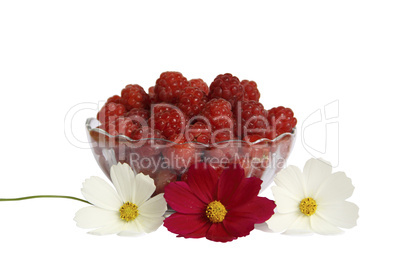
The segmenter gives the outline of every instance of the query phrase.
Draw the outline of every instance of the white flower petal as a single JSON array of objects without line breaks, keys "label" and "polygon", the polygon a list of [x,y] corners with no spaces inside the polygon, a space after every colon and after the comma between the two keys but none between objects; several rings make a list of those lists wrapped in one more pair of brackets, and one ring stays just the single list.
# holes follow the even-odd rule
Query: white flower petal
[{"label": "white flower petal", "polygon": [[316,213],[325,220],[334,225],[343,228],[351,228],[355,226],[358,218],[358,213],[359,209],[358,206],[353,203],[344,201],[338,203],[318,205]]},{"label": "white flower petal", "polygon": [[318,204],[324,204],[343,201],[351,196],[354,190],[354,187],[351,182],[351,179],[346,176],[344,172],[336,172],[328,177],[321,185],[313,198],[317,201]]},{"label": "white flower petal", "polygon": [[300,170],[300,169],[295,166],[288,166],[288,167],[279,172],[276,176],[274,180],[276,185],[277,185],[284,188],[290,192],[291,194],[299,200],[301,200],[306,197],[305,194],[305,183],[303,175]]},{"label": "white flower petal", "polygon": [[85,228],[97,228],[113,224],[120,220],[119,216],[119,212],[115,211],[107,210],[99,208],[94,206],[85,207],[77,211],[74,218],[76,222],[78,227]]},{"label": "white flower petal", "polygon": [[160,216],[161,217],[148,217],[141,215],[140,215],[134,220],[137,221],[139,223],[144,231],[144,232],[148,233],[156,231],[162,224],[164,220],[164,217]]},{"label": "white flower petal", "polygon": [[320,216],[319,214],[315,213],[314,215],[310,216],[311,220],[310,219],[312,231],[313,230],[316,233],[324,235],[331,235],[343,233],[343,231],[337,227],[327,221]]},{"label": "white flower petal", "polygon": [[145,232],[142,227],[139,221],[137,220],[139,216],[138,215],[135,219],[129,222],[124,222],[124,226],[123,230],[117,235],[124,236],[137,236],[138,234],[142,234]]},{"label": "white flower petal", "polygon": [[133,192],[134,180],[135,176],[133,171],[129,165],[125,163],[124,164],[118,163],[117,165],[113,165],[111,168],[111,178],[114,185],[117,191],[124,201],[124,202],[131,201],[133,198],[133,194],[135,190],[135,188]]},{"label": "white flower petal", "polygon": [[138,206],[140,207],[145,201],[149,199],[154,192],[156,188],[153,179],[148,176],[141,173],[140,173],[135,176],[135,184],[134,188],[135,190],[135,194],[132,201],[134,203]]},{"label": "white flower petal", "polygon": [[295,221],[290,225],[284,233],[284,234],[293,235],[299,235],[308,234],[312,233],[311,225],[310,223],[310,219],[311,217],[304,215],[300,212],[297,214],[299,215]]},{"label": "white flower petal", "polygon": [[92,231],[88,232],[90,234],[99,235],[103,235],[116,234],[121,232],[124,228],[125,223],[123,220],[119,220],[114,223],[97,229]]},{"label": "white flower petal", "polygon": [[317,190],[320,186],[323,181],[331,175],[332,171],[332,167],[330,163],[322,159],[317,159],[311,158],[313,159],[308,160],[305,165],[303,171],[304,176],[306,180],[306,188],[307,194],[306,192],[307,197],[311,197]]},{"label": "white flower petal", "polygon": [[274,232],[282,232],[284,231],[290,226],[298,219],[299,215],[298,213],[289,213],[283,214],[279,213],[275,213],[267,222],[269,229],[273,231]]},{"label": "white flower petal", "polygon": [[115,190],[104,180],[98,177],[91,177],[84,181],[81,191],[84,197],[91,203],[96,206],[101,208],[115,211],[119,209],[123,202],[122,200]]},{"label": "white flower petal", "polygon": [[159,194],[144,202],[139,208],[139,214],[148,217],[159,217],[163,215],[166,212],[167,208],[167,204],[165,198],[164,200],[163,194]]},{"label": "white flower petal", "polygon": [[140,237],[146,234],[144,233],[139,233],[127,231],[122,231],[120,232],[116,235],[123,236],[138,237]]},{"label": "white flower petal", "polygon": [[286,213],[295,212],[299,210],[299,206],[300,200],[298,199],[286,189],[277,186],[273,186],[271,189],[273,193],[276,205],[276,208],[279,213]]}]

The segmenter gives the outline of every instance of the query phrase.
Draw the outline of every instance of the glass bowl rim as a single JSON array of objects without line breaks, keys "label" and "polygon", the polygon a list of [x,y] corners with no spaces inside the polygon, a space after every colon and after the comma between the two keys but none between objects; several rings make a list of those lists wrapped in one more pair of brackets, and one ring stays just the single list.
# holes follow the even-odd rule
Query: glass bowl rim
[{"label": "glass bowl rim", "polygon": [[[198,142],[190,141],[180,144],[166,139],[154,138],[148,138],[136,140],[132,139],[125,135],[111,135],[106,131],[97,127],[91,127],[91,122],[96,121],[100,126],[100,122],[95,118],[91,117],[86,120],[85,126],[88,133],[95,132],[106,136],[113,139],[126,140],[132,143],[137,143],[143,141],[161,141],[175,145],[181,145],[190,143],[203,146],[207,148],[214,146],[212,145]],[[253,142],[246,141],[238,139],[227,140],[218,142],[217,141],[214,145],[224,144],[229,142],[244,143],[248,145],[256,145],[260,144],[264,142],[269,143],[274,143],[288,136],[295,137],[297,128],[296,127],[290,132],[284,133],[271,140],[267,138],[262,138]]]}]

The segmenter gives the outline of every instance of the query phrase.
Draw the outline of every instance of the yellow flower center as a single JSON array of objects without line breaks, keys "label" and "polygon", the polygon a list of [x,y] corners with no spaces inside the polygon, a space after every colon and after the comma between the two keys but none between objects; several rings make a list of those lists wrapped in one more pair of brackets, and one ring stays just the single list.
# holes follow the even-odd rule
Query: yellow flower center
[{"label": "yellow flower center", "polygon": [[211,222],[214,223],[219,223],[223,221],[227,213],[227,211],[225,207],[221,202],[217,201],[212,201],[214,202],[209,203],[206,209],[206,215]]},{"label": "yellow flower center", "polygon": [[125,202],[121,207],[119,211],[120,213],[120,218],[128,222],[134,220],[138,215],[138,206],[130,202]]},{"label": "yellow flower center", "polygon": [[305,198],[300,202],[299,207],[301,212],[306,215],[309,216],[313,215],[316,211],[317,207],[316,201],[312,198],[308,197],[309,198]]}]

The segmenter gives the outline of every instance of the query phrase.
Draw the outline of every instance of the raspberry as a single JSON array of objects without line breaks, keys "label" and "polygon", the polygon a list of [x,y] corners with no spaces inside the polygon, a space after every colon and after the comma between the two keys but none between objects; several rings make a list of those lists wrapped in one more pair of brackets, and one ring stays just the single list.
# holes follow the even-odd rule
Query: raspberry
[{"label": "raspberry", "polygon": [[138,129],[138,125],[134,124],[134,123],[130,118],[124,117],[119,117],[114,120],[108,122],[103,125],[100,126],[101,129],[103,129],[111,135],[115,136],[118,135],[124,135],[128,137],[130,137],[135,130]]},{"label": "raspberry", "polygon": [[[273,147],[272,143],[268,142],[262,135],[253,134],[245,137],[242,139],[247,143],[242,146],[242,156],[248,156],[249,161],[251,164],[251,171],[249,175],[251,177],[256,177],[261,178],[264,172],[270,163],[270,152]],[[274,151],[276,154],[275,148]]]},{"label": "raspberry", "polygon": [[191,141],[197,142],[205,144],[209,144],[211,139],[211,127],[206,124],[202,122],[196,122],[196,123],[192,125],[187,129],[186,134],[186,140]]},{"label": "raspberry", "polygon": [[183,91],[189,84],[187,80],[181,73],[177,72],[165,72],[160,75],[160,78],[156,82],[154,90],[157,102],[175,103]]},{"label": "raspberry", "polygon": [[215,169],[223,167],[233,159],[238,151],[238,143],[234,141],[236,138],[231,131],[221,130],[214,132],[211,138],[211,146],[205,151],[204,162],[206,162],[213,166]]},{"label": "raspberry", "polygon": [[181,173],[185,172],[186,169],[196,162],[198,155],[196,154],[197,150],[196,149],[191,142],[188,142],[183,135],[175,134],[168,139],[174,143],[170,147],[166,148],[163,152],[163,154],[167,160],[168,165],[173,169]]},{"label": "raspberry", "polygon": [[182,111],[186,116],[190,118],[197,115],[202,111],[205,106],[207,102],[207,98],[204,92],[194,87],[186,87],[183,92],[178,99],[177,107],[182,110]]},{"label": "raspberry", "polygon": [[161,154],[161,147],[165,144],[164,140],[166,139],[160,131],[153,129],[149,127],[143,127],[136,130],[131,134],[131,139],[138,141],[139,144],[135,144],[136,146],[134,153],[140,156],[140,158],[144,158],[153,156]]},{"label": "raspberry", "polygon": [[193,79],[189,80],[189,85],[192,87],[194,87],[199,89],[203,91],[207,96],[209,93],[209,88],[207,84],[201,79]]},{"label": "raspberry", "polygon": [[187,181],[188,177],[188,172],[186,172],[182,174],[180,178],[181,181]]},{"label": "raspberry", "polygon": [[271,109],[267,112],[267,118],[269,125],[268,133],[266,134],[267,138],[272,139],[276,138],[278,136],[284,133],[290,133],[297,123],[297,119],[294,117],[294,113],[293,112],[290,108],[286,108],[282,106],[278,106],[280,107],[275,107]]},{"label": "raspberry", "polygon": [[176,173],[169,170],[162,170],[154,177],[154,181],[156,188],[155,192],[153,193],[153,197],[154,196],[160,193],[164,193],[164,189],[166,185],[177,180],[177,175]]},{"label": "raspberry", "polygon": [[154,91],[155,87],[153,86],[148,89],[148,94],[150,98],[150,103],[152,104],[157,103],[156,95],[155,93],[155,89]]},{"label": "raspberry", "polygon": [[256,134],[252,134],[244,137],[243,140],[247,143],[242,146],[243,155],[248,155],[249,158],[253,159],[255,158],[259,160],[268,158],[270,149],[267,141],[262,135]]},{"label": "raspberry", "polygon": [[110,102],[111,103],[106,103],[97,114],[97,118],[102,124],[108,122],[108,121],[112,121],[119,117],[124,115],[126,113],[126,109],[124,105],[118,103]]},{"label": "raspberry", "polygon": [[136,84],[132,85],[133,84],[128,84],[121,92],[121,96],[125,105],[128,111],[129,110],[135,108],[141,108],[145,109],[149,108],[150,103],[150,99],[148,94],[146,93],[142,87]]},{"label": "raspberry", "polygon": [[110,103],[112,102],[116,103],[123,104],[123,100],[120,96],[116,95],[113,96],[107,99],[106,103]]},{"label": "raspberry", "polygon": [[204,116],[208,121],[211,125],[213,130],[227,128],[233,128],[233,114],[231,110],[232,108],[231,104],[225,99],[220,98],[218,99],[213,99],[208,102],[205,106],[204,110],[202,111],[200,115]]},{"label": "raspberry", "polygon": [[129,118],[136,124],[140,127],[145,126],[147,126],[147,121],[150,117],[150,113],[149,110],[147,110],[140,108],[134,108],[125,114],[126,115],[124,116]]},{"label": "raspberry", "polygon": [[148,139],[167,139],[163,135],[159,130],[153,129],[147,126],[145,126],[143,127],[138,129],[132,133],[131,137],[133,140]]},{"label": "raspberry", "polygon": [[183,113],[176,109],[171,109],[169,110],[160,112],[151,116],[150,121],[150,126],[162,132],[163,135],[169,139],[171,135],[177,134],[183,132],[186,125],[186,119]]},{"label": "raspberry", "polygon": [[260,93],[257,87],[257,86],[256,82],[247,80],[242,80],[241,83],[244,89],[244,100],[248,101],[249,100],[253,100],[258,102],[260,98]]},{"label": "raspberry", "polygon": [[251,145],[255,143],[255,142],[264,138],[262,135],[254,134],[250,134],[252,135],[248,135],[243,138],[243,142],[244,141]]},{"label": "raspberry", "polygon": [[243,99],[244,90],[238,78],[228,73],[222,75],[218,75],[210,85],[210,90],[209,97],[210,99],[217,98],[222,98],[228,100],[231,104],[234,107],[237,102]]},{"label": "raspberry", "polygon": [[156,115],[160,113],[161,112],[170,111],[177,108],[177,107],[171,104],[165,103],[160,103],[153,105],[151,109],[151,115]]},{"label": "raspberry", "polygon": [[212,135],[211,140],[211,144],[214,144],[218,143],[218,144],[222,142],[231,140],[235,140],[236,138],[231,131],[218,131]]},{"label": "raspberry", "polygon": [[246,135],[252,133],[257,133],[261,134],[265,132],[268,126],[268,122],[264,115],[264,108],[262,104],[256,101],[242,101],[238,106],[235,111],[236,111],[236,119],[241,123],[241,127],[242,135]]}]

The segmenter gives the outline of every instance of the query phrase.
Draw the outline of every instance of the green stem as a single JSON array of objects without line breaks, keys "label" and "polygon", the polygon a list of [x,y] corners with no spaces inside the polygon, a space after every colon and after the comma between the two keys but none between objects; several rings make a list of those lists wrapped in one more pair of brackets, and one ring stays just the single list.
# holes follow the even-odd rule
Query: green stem
[{"label": "green stem", "polygon": [[17,201],[30,199],[41,198],[60,198],[71,199],[79,201],[86,203],[91,204],[91,203],[85,200],[78,198],[70,196],[52,195],[38,195],[34,196],[29,196],[17,198],[0,198],[0,201]]}]

